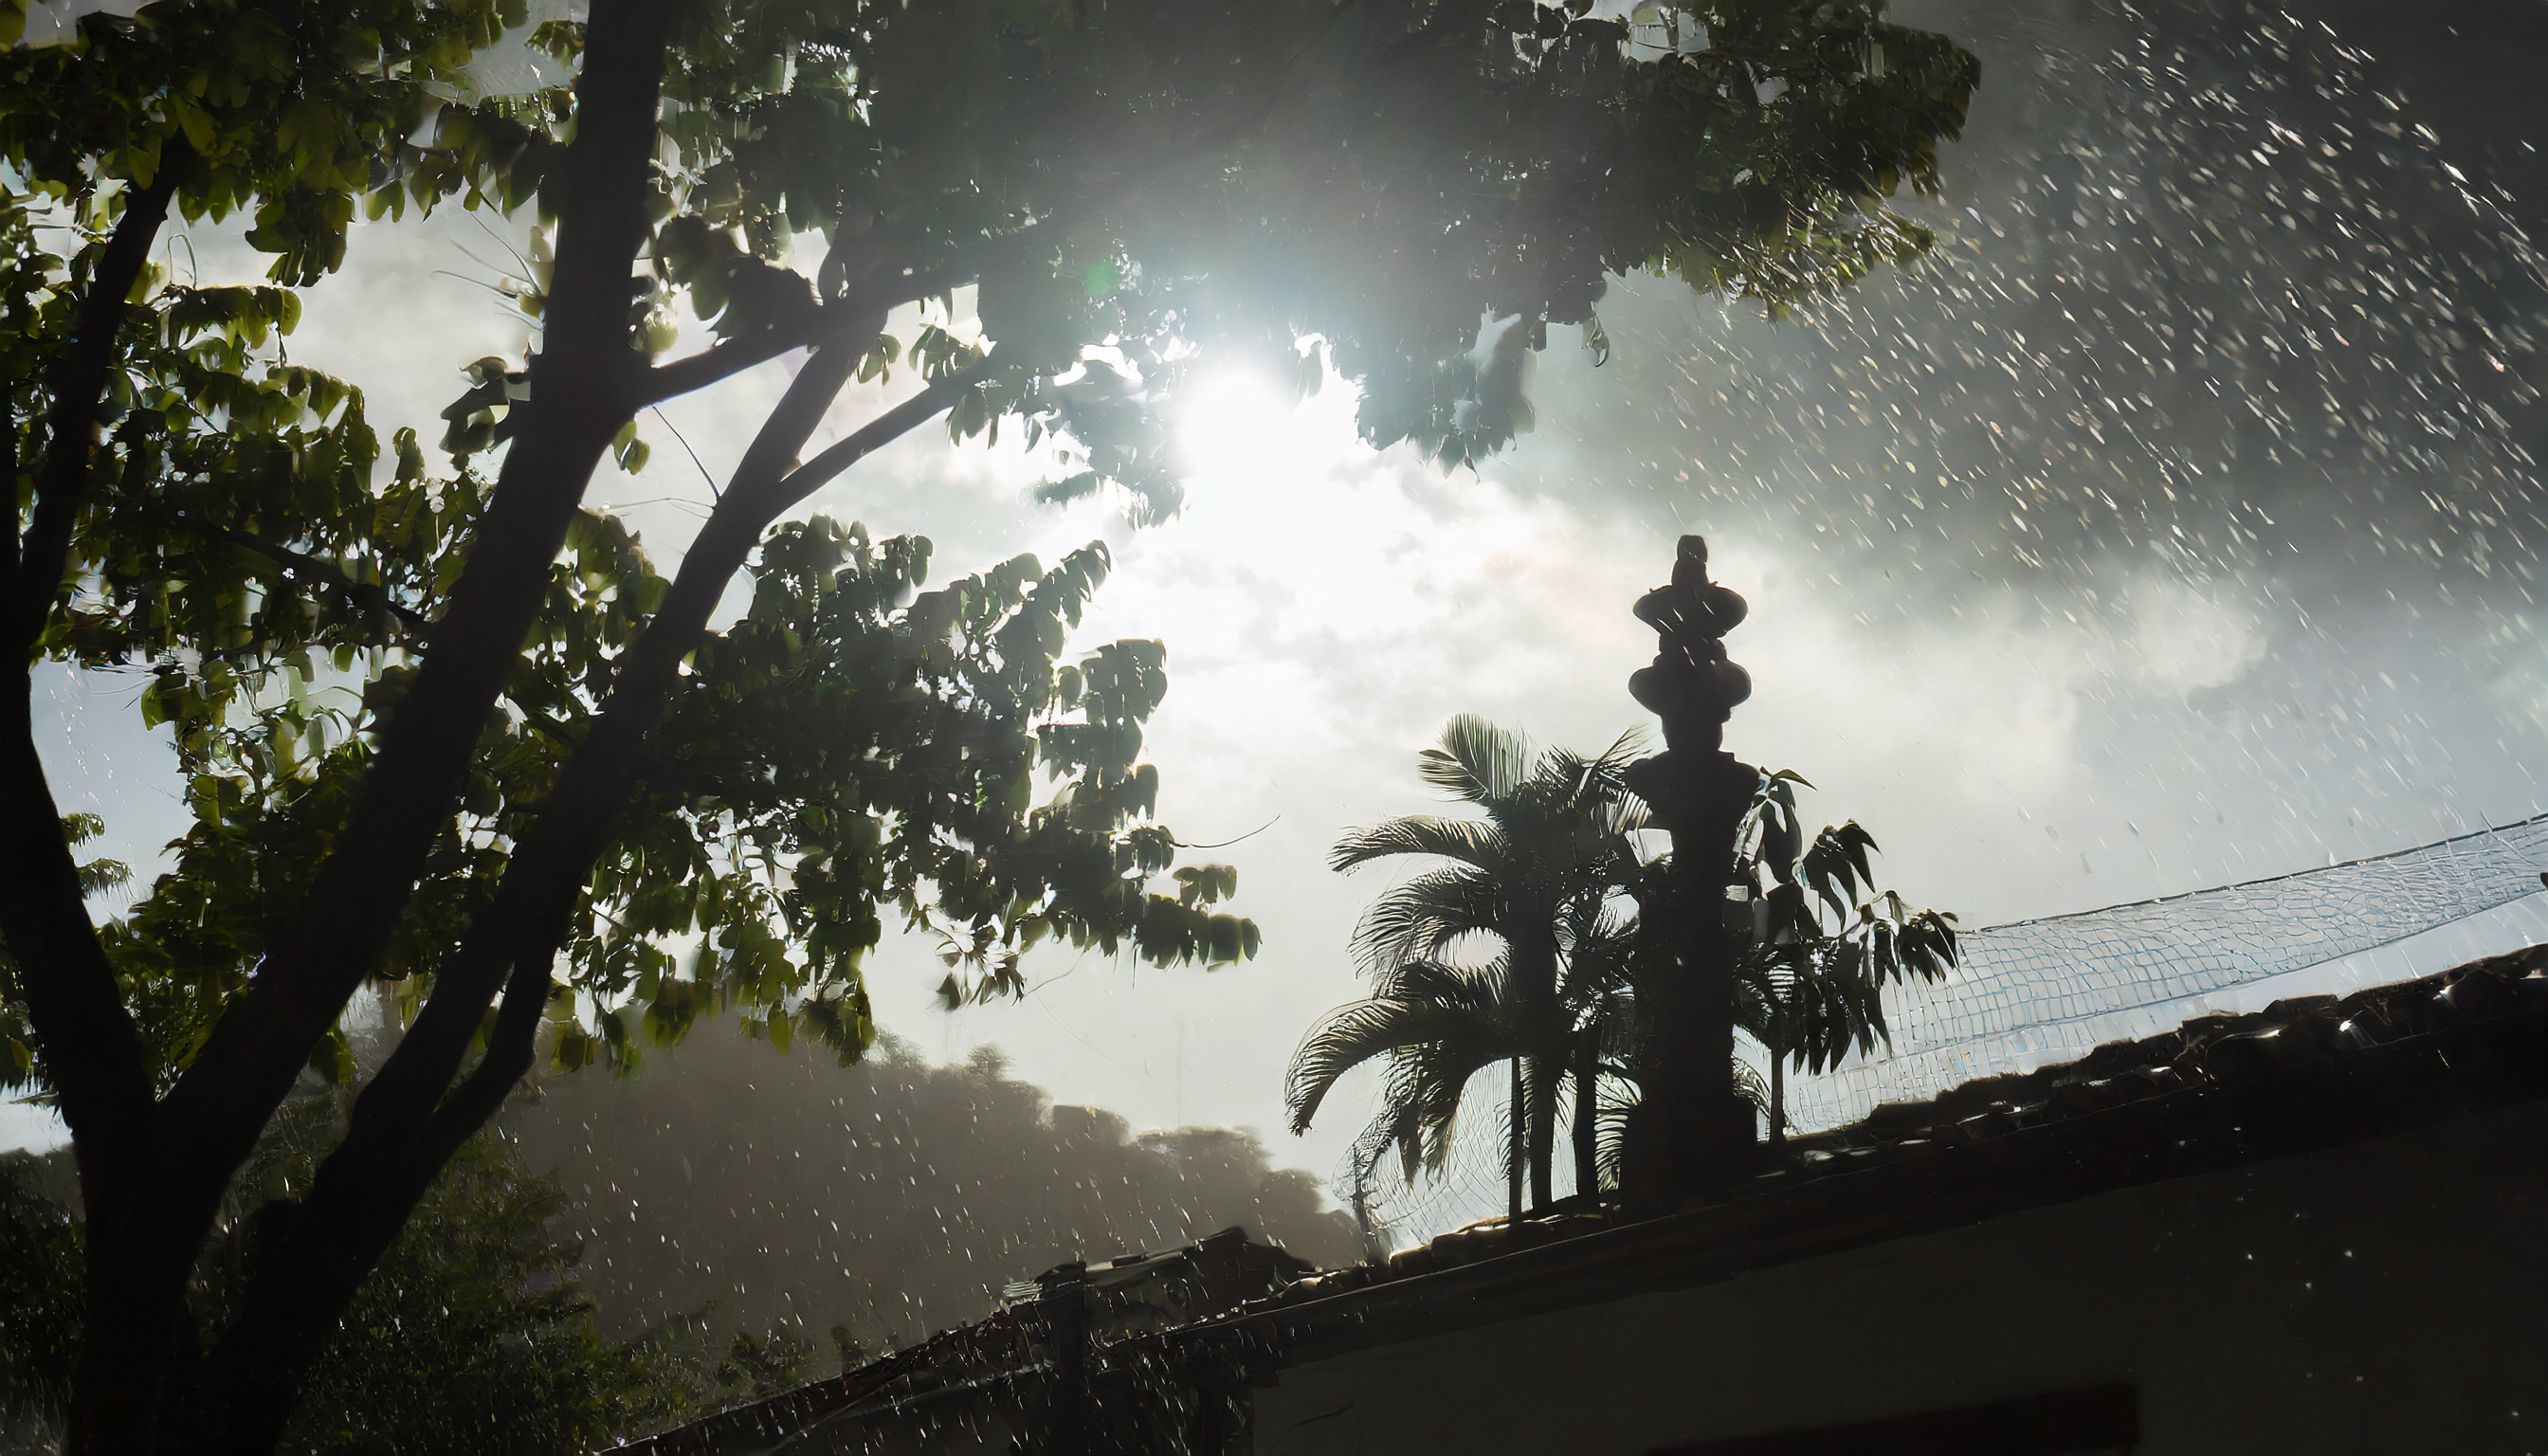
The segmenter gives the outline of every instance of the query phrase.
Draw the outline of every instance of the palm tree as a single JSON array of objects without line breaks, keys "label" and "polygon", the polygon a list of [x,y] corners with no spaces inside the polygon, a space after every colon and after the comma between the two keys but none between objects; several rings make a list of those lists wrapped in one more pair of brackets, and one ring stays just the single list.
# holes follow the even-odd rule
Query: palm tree
[{"label": "palm tree", "polygon": [[1602,1182],[1599,1148],[1603,1112],[1600,1093],[1605,1078],[1615,1082],[1627,1071],[1622,1060],[1633,1042],[1634,1012],[1632,968],[1638,926],[1625,877],[1607,895],[1585,895],[1572,906],[1561,1003],[1572,1028],[1568,1055],[1575,1092],[1571,1135],[1577,1193],[1595,1194]]},{"label": "palm tree", "polygon": [[[1354,938],[1375,995],[1322,1019],[1297,1052],[1288,1090],[1295,1132],[1304,1129],[1337,1075],[1384,1053],[1393,1066],[1372,1151],[1396,1144],[1410,1171],[1440,1159],[1468,1077],[1501,1059],[1512,1064],[1506,1183],[1511,1213],[1519,1214],[1525,1170],[1535,1207],[1553,1202],[1552,1157],[1559,1085],[1572,1074],[1577,1080],[1578,1121],[1587,1123],[1597,1093],[1597,1054],[1587,1057],[1582,1015],[1598,1008],[1595,940],[1621,934],[1611,903],[1636,864],[1632,834],[1645,826],[1645,809],[1625,788],[1622,775],[1638,741],[1625,735],[1594,759],[1556,749],[1535,756],[1525,737],[1465,714],[1446,724],[1438,746],[1419,754],[1418,775],[1483,817],[1406,816],[1344,837],[1330,859],[1340,872],[1405,855],[1442,862],[1385,893],[1367,912]],[[1463,967],[1450,954],[1474,938],[1497,948],[1491,965]]]},{"label": "palm tree", "polygon": [[1288,1073],[1287,1094],[1293,1132],[1305,1131],[1338,1077],[1377,1056],[1389,1062],[1378,1112],[1356,1150],[1357,1166],[1369,1166],[1394,1149],[1410,1182],[1423,1169],[1438,1172],[1449,1153],[1463,1093],[1475,1074],[1502,1061],[1519,1062],[1520,1037],[1506,995],[1506,966],[1501,958],[1487,966],[1463,966],[1431,959],[1410,960],[1377,972],[1371,997],[1330,1012],[1304,1041]]},{"label": "palm tree", "polygon": [[1877,843],[1855,821],[1824,829],[1803,850],[1792,790],[1807,780],[1784,770],[1765,778],[1746,818],[1738,874],[1756,891],[1756,932],[1736,967],[1737,1024],[1769,1051],[1768,1118],[1772,1142],[1784,1140],[1784,1073],[1788,1064],[1818,1074],[1854,1050],[1865,1053],[1890,1041],[1880,993],[1885,986],[1913,979],[1938,980],[1958,957],[1954,914],[1910,909],[1896,891],[1875,889],[1869,862]]}]

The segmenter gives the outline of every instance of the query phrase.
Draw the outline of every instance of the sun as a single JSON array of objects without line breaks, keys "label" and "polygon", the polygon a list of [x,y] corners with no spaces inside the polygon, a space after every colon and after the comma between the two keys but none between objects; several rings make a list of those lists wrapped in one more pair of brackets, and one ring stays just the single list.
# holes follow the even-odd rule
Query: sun
[{"label": "sun", "polygon": [[1284,383],[1258,368],[1230,364],[1202,372],[1171,409],[1176,445],[1190,482],[1199,488],[1247,491],[1324,477],[1358,448],[1351,421],[1351,391],[1341,387],[1325,389],[1308,400],[1296,400]]}]

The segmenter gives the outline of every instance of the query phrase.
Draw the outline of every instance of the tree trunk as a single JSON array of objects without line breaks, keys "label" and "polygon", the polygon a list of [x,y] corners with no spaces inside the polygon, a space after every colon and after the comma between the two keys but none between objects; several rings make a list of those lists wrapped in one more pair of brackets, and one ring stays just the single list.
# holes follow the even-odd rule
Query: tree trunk
[{"label": "tree trunk", "polygon": [[1562,1056],[1535,1056],[1530,1058],[1529,1095],[1531,1201],[1534,1210],[1544,1210],[1554,1201],[1553,1182],[1554,1139],[1558,1095],[1565,1076]]},{"label": "tree trunk", "polygon": [[169,1438],[164,1419],[197,1370],[196,1339],[186,1296],[195,1247],[174,1237],[180,1217],[154,1217],[127,1201],[121,1210],[88,1212],[83,1263],[83,1307],[64,1453],[116,1453],[188,1448]]},{"label": "tree trunk", "polygon": [[1774,1145],[1784,1141],[1783,1089],[1785,1054],[1773,1047],[1770,1082],[1771,1092],[1771,1105],[1769,1113],[1769,1139]]},{"label": "tree trunk", "polygon": [[[1557,910],[1551,903],[1519,925],[1510,939],[1508,995],[1515,1013],[1517,1040],[1527,1048],[1563,1046],[1563,1033],[1558,1030],[1558,947],[1555,937]],[[1544,1209],[1553,1200],[1552,1171],[1556,1088],[1563,1071],[1541,1050],[1515,1060],[1516,1144],[1528,1170],[1531,1206]]]},{"label": "tree trunk", "polygon": [[[409,894],[497,691],[516,662],[523,629],[540,604],[550,561],[644,366],[626,346],[626,276],[644,234],[644,168],[653,144],[667,7],[663,0],[622,0],[598,8],[579,84],[579,136],[568,159],[584,168],[567,200],[545,347],[533,367],[533,396],[467,568],[431,637],[417,682],[389,721],[350,828],[318,876],[310,923],[275,948],[246,997],[229,1007],[176,1088],[147,1112],[148,1137],[120,1154],[135,1170],[110,1193],[88,1178],[95,1138],[72,1117],[89,1213],[87,1305],[65,1447],[75,1452],[270,1446],[290,1404],[309,1339],[281,1340],[256,1367],[202,1380],[185,1304],[186,1282],[228,1180],[367,969]],[[300,1327],[328,1330],[368,1264],[314,1272],[303,1284],[338,1292],[326,1308],[301,1310]],[[28,560],[15,587],[21,603],[58,564]],[[271,1245],[296,1211],[287,1204],[260,1218],[257,1240]],[[47,1049],[66,1064],[97,1052],[47,1034]],[[41,501],[31,544],[46,536],[49,501]]]},{"label": "tree trunk", "polygon": [[1510,1085],[1508,1109],[1507,1181],[1508,1189],[1508,1221],[1517,1225],[1523,1214],[1524,1171],[1527,1160],[1525,1135],[1527,1115],[1523,1058],[1517,1054],[1510,1059]]},{"label": "tree trunk", "polygon": [[159,1397],[183,1372],[192,1352],[183,1294],[198,1238],[171,1239],[171,1229],[212,1209],[202,1177],[161,1176],[164,1160],[140,1046],[88,913],[32,728],[33,651],[57,601],[95,459],[97,414],[117,364],[131,297],[194,151],[180,137],[162,143],[158,171],[147,184],[133,188],[78,307],[73,334],[46,374],[46,451],[36,464],[33,508],[22,536],[13,521],[0,562],[0,637],[14,657],[0,760],[0,843],[8,844],[9,867],[0,884],[0,931],[17,965],[30,1021],[46,1051],[64,1120],[72,1132],[87,1223],[82,1328],[70,1408],[66,1449],[132,1449],[149,1444]]},{"label": "tree trunk", "polygon": [[311,880],[306,912],[274,940],[245,995],[228,1007],[162,1107],[173,1135],[234,1164],[248,1155],[266,1121],[383,952],[452,812],[489,714],[518,668],[523,640],[546,600],[550,573],[598,461],[644,388],[645,359],[629,345],[629,278],[648,233],[648,179],[655,147],[671,0],[603,0],[593,6],[576,89],[575,139],[548,172],[560,221],[541,339],[515,436],[410,684],[380,726],[376,749],[344,826]]},{"label": "tree trunk", "polygon": [[1579,1033],[1574,1073],[1575,1087],[1575,1118],[1571,1128],[1577,1196],[1597,1206],[1600,1194],[1597,1161],[1598,1028],[1589,1026]]}]

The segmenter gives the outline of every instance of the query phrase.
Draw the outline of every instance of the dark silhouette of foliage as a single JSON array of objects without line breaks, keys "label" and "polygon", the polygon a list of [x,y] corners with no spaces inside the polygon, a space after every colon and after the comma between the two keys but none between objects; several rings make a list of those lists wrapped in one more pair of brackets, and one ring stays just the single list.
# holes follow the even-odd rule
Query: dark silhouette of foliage
[{"label": "dark silhouette of foliage", "polygon": [[[1642,862],[1633,838],[1649,820],[1620,777],[1636,744],[1626,737],[1592,761],[1555,750],[1533,762],[1525,739],[1464,716],[1420,760],[1426,780],[1487,811],[1480,821],[1410,817],[1348,836],[1333,857],[1340,869],[1404,854],[1447,861],[1383,893],[1358,926],[1356,942],[1373,978],[1372,995],[1323,1017],[1296,1051],[1286,1087],[1295,1133],[1305,1130],[1339,1076],[1377,1057],[1388,1061],[1379,1112],[1354,1153],[1368,1164],[1394,1148],[1408,1180],[1444,1165],[1464,1090],[1479,1071],[1502,1061],[1514,1067],[1506,1175],[1514,1214],[1527,1168],[1536,1206],[1548,1203],[1556,1088],[1571,1077],[1577,1189],[1590,1194],[1616,1180],[1624,1117],[1649,1066],[1637,978],[1654,972],[1639,936],[1636,897],[1670,893],[1670,855]],[[1765,776],[1743,822],[1736,879],[1752,887],[1734,984],[1737,1026],[1769,1051],[1765,1074],[1737,1059],[1733,1081],[1781,1139],[1786,1066],[1817,1073],[1887,1041],[1882,988],[1911,979],[1939,979],[1956,958],[1953,914],[1913,908],[1872,880],[1873,837],[1854,820],[1801,841],[1793,796],[1802,776],[1786,771]],[[1460,964],[1444,953],[1474,936],[1500,948],[1487,964]],[[1516,956],[1545,956],[1536,995],[1516,991]]]},{"label": "dark silhouette of foliage", "polygon": [[[578,1452],[678,1421],[733,1397],[712,1356],[687,1326],[649,1331],[615,1342],[601,1336],[583,1286],[578,1246],[553,1230],[569,1206],[553,1181],[530,1175],[504,1143],[480,1138],[456,1153],[405,1231],[364,1284],[310,1372],[305,1394],[277,1446],[293,1452]],[[0,1403],[31,1444],[65,1409],[78,1329],[80,1221],[37,1187],[38,1159],[0,1173]],[[340,1103],[315,1083],[287,1106],[248,1166],[197,1280],[197,1307],[218,1317],[245,1271],[244,1216],[266,1198],[307,1177],[341,1120]]]},{"label": "dark silhouette of foliage", "polygon": [[1876,888],[1869,862],[1877,843],[1856,820],[1824,828],[1809,842],[1803,841],[1792,793],[1807,780],[1788,770],[1766,776],[1746,816],[1737,877],[1755,896],[1750,943],[1738,958],[1735,979],[1738,1026],[1769,1052],[1766,1114],[1773,1141],[1784,1138],[1784,1069],[1821,1073],[1854,1051],[1866,1054],[1890,1042],[1880,993],[1888,984],[1942,978],[1957,959],[1954,914],[1908,907],[1897,892]]},{"label": "dark silhouette of foliage", "polygon": [[[1638,864],[1632,836],[1644,826],[1644,813],[1621,779],[1635,743],[1625,737],[1592,760],[1558,748],[1534,756],[1526,738],[1463,714],[1446,725],[1439,746],[1419,753],[1417,770],[1426,782],[1483,813],[1473,820],[1409,815],[1345,837],[1330,858],[1339,871],[1406,855],[1441,862],[1383,893],[1357,926],[1355,946],[1374,983],[1371,998],[1339,1009],[1314,1027],[1295,1055],[1286,1090],[1295,1132],[1304,1130],[1339,1075],[1378,1056],[1390,1060],[1382,1107],[1359,1154],[1369,1158],[1395,1145],[1407,1177],[1445,1158],[1462,1094],[1474,1073],[1501,1060],[1512,1066],[1506,1181],[1516,1213],[1526,1175],[1535,1205],[1550,1203],[1556,1103],[1562,1082],[1586,1066],[1579,1044],[1603,1035],[1593,1020],[1607,1003],[1600,984],[1618,961],[1619,925],[1611,903]],[[1473,939],[1496,948],[1491,963],[1471,967],[1445,957]],[[1597,1068],[1578,1080],[1579,1122],[1597,1099]]]},{"label": "dark silhouette of foliage", "polygon": [[12,1449],[38,1446],[43,1429],[54,1423],[67,1404],[73,1368],[79,1313],[81,1230],[78,1222],[49,1195],[45,1185],[47,1169],[38,1156],[14,1152],[0,1155],[0,1444]]}]

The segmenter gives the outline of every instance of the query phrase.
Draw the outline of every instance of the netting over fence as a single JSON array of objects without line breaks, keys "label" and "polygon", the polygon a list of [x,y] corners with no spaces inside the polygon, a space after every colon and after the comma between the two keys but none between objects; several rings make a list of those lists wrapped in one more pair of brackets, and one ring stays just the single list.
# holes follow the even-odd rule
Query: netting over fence
[{"label": "netting over fence", "polygon": [[[1891,988],[1885,994],[1892,1047],[1820,1077],[1791,1076],[1786,1084],[1789,1125],[1802,1133],[1857,1121],[1881,1102],[1925,1099],[1971,1079],[2073,1058],[2100,1045],[2168,1031],[2194,1011],[2189,1000],[2384,947],[2541,892],[2548,867],[2548,813],[2523,821],[2386,855],[2229,886],[1964,933],[1959,966],[1941,983]],[[1378,1228],[1415,1238],[1503,1210],[1503,1069],[1492,1067],[1469,1087],[1452,1152],[1440,1175],[1403,1183],[1394,1163],[1374,1168],[1350,1154],[1335,1178],[1338,1198],[1349,1202],[1358,1179],[1371,1221]]]},{"label": "netting over fence", "polygon": [[2270,878],[2070,915],[1986,928],[1962,936],[1960,964],[1945,982],[1894,988],[1886,993],[1891,1051],[1846,1065],[1827,1076],[1790,1081],[1791,1121],[1800,1131],[1855,1122],[1881,1102],[1927,1098],[1968,1080],[2070,1058],[2108,1042],[2155,1034],[2180,1023],[2185,999],[2306,968],[2403,940],[2539,892],[2548,863],[2548,814],[2503,828],[2484,830],[2409,850]]},{"label": "netting over fence", "polygon": [[[1465,1090],[1455,1124],[1450,1151],[1439,1170],[1419,1171],[1412,1182],[1404,1181],[1396,1154],[1375,1157],[1369,1134],[1348,1151],[1332,1178],[1333,1196],[1352,1211],[1360,1183],[1363,1216],[1384,1241],[1397,1246],[1418,1241],[1470,1222],[1503,1214],[1508,1206],[1506,1178],[1508,1072],[1502,1063],[1476,1073]],[[1573,1193],[1571,1157],[1562,1146],[1553,1171],[1560,1197]]]}]

